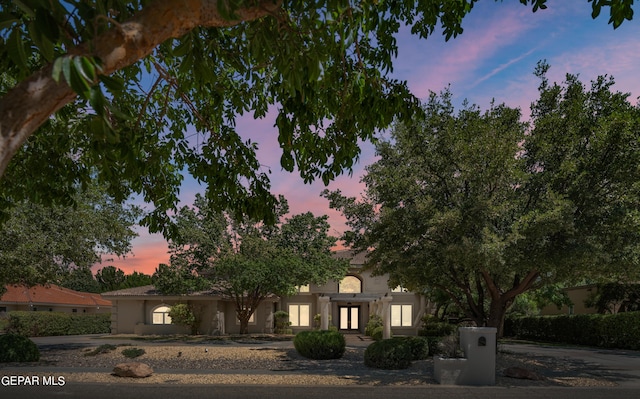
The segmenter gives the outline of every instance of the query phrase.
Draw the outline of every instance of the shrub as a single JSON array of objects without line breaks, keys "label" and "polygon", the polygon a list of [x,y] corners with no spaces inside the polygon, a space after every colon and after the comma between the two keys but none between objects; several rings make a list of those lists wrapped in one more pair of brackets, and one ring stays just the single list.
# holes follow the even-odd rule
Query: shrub
[{"label": "shrub", "polygon": [[194,311],[193,307],[187,304],[183,303],[179,303],[171,306],[168,314],[171,319],[172,324],[185,326],[190,328],[192,334],[194,335],[198,333],[198,327],[200,323],[199,319]]},{"label": "shrub", "polygon": [[275,328],[275,334],[292,334],[292,329],[290,329],[291,323],[288,319],[289,319],[289,314],[286,312],[281,310],[274,313],[275,323],[276,327]]},{"label": "shrub", "polygon": [[40,356],[40,352],[36,344],[27,337],[22,335],[14,334],[6,334],[0,336],[0,362],[34,362],[39,360]]},{"label": "shrub", "polygon": [[320,360],[325,359],[336,359],[342,357],[345,351],[346,345],[345,339],[343,335],[336,331],[322,331],[314,330],[312,331],[303,331],[296,334],[293,342],[295,348],[299,354],[307,358]]},{"label": "shrub", "polygon": [[398,340],[403,341],[409,346],[411,353],[412,360],[421,360],[426,359],[429,355],[429,344],[427,338],[423,337],[415,336],[407,336],[405,337],[397,337],[391,338]]},{"label": "shrub", "polygon": [[640,312],[626,312],[617,314],[603,315],[599,314],[550,316],[510,318],[505,321],[505,335],[525,339],[540,341],[566,343],[571,344],[635,350],[640,349]]},{"label": "shrub", "polygon": [[371,331],[371,336],[375,341],[379,341],[383,339],[383,332],[384,328],[383,326],[379,326],[379,327],[374,328],[372,332]]},{"label": "shrub", "polygon": [[444,322],[428,322],[423,324],[422,328],[419,332],[419,336],[436,337],[442,337],[454,334],[457,328],[457,325]]},{"label": "shrub", "polygon": [[376,341],[369,345],[365,351],[364,360],[366,366],[381,369],[404,369],[410,366],[412,358],[411,349],[407,341],[402,339],[385,339],[387,340]]},{"label": "shrub", "polygon": [[123,350],[122,349],[122,353],[125,357],[130,358],[136,358],[146,353],[145,349],[139,348],[128,348]]},{"label": "shrub", "polygon": [[365,335],[369,336],[373,336],[373,332],[379,327],[383,327],[383,322],[381,317],[377,315],[371,315],[367,324],[365,328]]},{"label": "shrub", "polygon": [[80,335],[89,334],[110,333],[111,317],[110,313],[95,314],[73,314],[57,312],[39,312],[13,311],[8,313],[8,321],[7,332],[32,337],[39,336]]}]

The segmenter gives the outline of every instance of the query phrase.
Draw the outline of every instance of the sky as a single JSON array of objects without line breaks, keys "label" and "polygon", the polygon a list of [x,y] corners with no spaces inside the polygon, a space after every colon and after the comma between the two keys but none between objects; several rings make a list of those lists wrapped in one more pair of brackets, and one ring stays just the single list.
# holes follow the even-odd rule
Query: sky
[{"label": "sky", "polygon": [[[425,100],[431,91],[438,92],[449,86],[456,104],[461,104],[464,99],[486,110],[492,101],[521,109],[524,120],[528,120],[530,104],[537,99],[539,81],[533,74],[536,64],[544,59],[551,67],[547,76],[551,82],[562,82],[567,73],[577,74],[585,85],[601,74],[615,77],[615,90],[631,93],[630,101],[635,104],[640,94],[640,20],[625,21],[616,31],[608,22],[608,8],[595,21],[591,17],[591,4],[584,0],[549,0],[547,9],[533,13],[530,6],[523,6],[514,0],[501,2],[480,1],[463,21],[464,34],[447,42],[437,33],[425,40],[412,36],[408,28],[402,29],[397,37],[399,49],[391,77],[405,81],[414,95]],[[346,229],[342,215],[328,206],[328,201],[319,195],[326,188],[333,190],[340,189],[345,195],[358,197],[366,187],[360,182],[366,167],[376,161],[375,151],[371,143],[362,143],[359,161],[354,167],[352,175],[341,175],[326,187],[321,181],[305,185],[298,174],[281,171],[279,161],[281,153],[278,145],[274,109],[262,120],[253,120],[250,114],[238,120],[237,130],[243,138],[249,138],[259,143],[258,159],[271,170],[272,193],[284,195],[288,199],[291,215],[311,211],[317,216],[328,214],[332,235],[339,237]],[[148,233],[144,228],[137,228],[138,236],[132,243],[132,253],[123,258],[104,256],[102,264],[94,266],[94,271],[104,266],[113,265],[128,273],[135,271],[152,274],[160,263],[168,263],[167,243],[161,235]],[[197,193],[205,189],[186,176],[181,192],[181,205],[191,205]]]}]

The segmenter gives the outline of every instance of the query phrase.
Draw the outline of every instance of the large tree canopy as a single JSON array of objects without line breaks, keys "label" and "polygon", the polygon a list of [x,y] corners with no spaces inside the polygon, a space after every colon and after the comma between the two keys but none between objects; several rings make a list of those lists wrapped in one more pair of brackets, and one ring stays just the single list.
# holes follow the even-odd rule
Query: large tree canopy
[{"label": "large tree canopy", "polygon": [[329,226],[327,216],[317,217],[310,213],[283,218],[288,209],[285,198],[280,197],[278,209],[279,224],[265,225],[248,221],[239,223],[223,213],[215,212],[205,198],[198,195],[193,207],[185,207],[175,216],[178,228],[177,238],[169,243],[172,253],[170,265],[161,265],[154,275],[154,283],[157,289],[166,294],[182,294],[195,290],[214,289],[220,294],[235,301],[237,315],[240,321],[241,333],[247,332],[249,319],[260,304],[270,296],[284,296],[294,294],[297,287],[311,283],[323,284],[332,279],[341,279],[347,271],[347,262],[332,258],[331,249],[337,239],[328,235]]},{"label": "large tree canopy", "polygon": [[102,254],[114,254],[122,256],[131,251],[131,240],[137,235],[133,229],[142,213],[135,207],[126,207],[109,200],[98,188],[94,188],[74,198],[76,206],[59,206],[47,207],[25,201],[18,202],[11,210],[7,221],[0,226],[0,291],[7,284],[30,284],[61,283],[70,271],[78,268],[83,273],[91,275],[89,268],[100,261]]},{"label": "large tree canopy", "polygon": [[420,290],[439,289],[445,292],[480,325],[501,327],[505,312],[519,294],[548,283],[582,279],[640,278],[640,107],[628,103],[627,94],[612,91],[613,79],[599,78],[588,89],[574,76],[568,75],[563,85],[549,83],[544,76],[549,66],[541,63],[536,73],[541,78],[540,99],[533,104],[531,128],[520,122],[520,111],[503,106],[494,106],[485,113],[468,104],[456,113],[450,101],[450,94],[432,95],[425,107],[426,118],[396,125],[390,140],[377,145],[380,160],[367,168],[365,198],[361,201],[343,196],[338,192],[324,192],[332,207],[342,210],[353,230],[344,237],[359,249],[374,248],[368,261],[377,273],[390,273],[393,283]]},{"label": "large tree canopy", "polygon": [[[166,230],[169,211],[175,210],[183,170],[208,186],[208,196],[217,207],[273,222],[276,199],[269,192],[268,170],[259,167],[254,144],[242,138],[235,129],[235,117],[249,112],[261,119],[270,107],[276,107],[282,168],[292,172],[296,167],[305,181],[320,178],[326,182],[351,167],[359,152],[357,141],[371,139],[376,130],[387,127],[395,117],[406,118],[420,109],[404,83],[388,78],[397,49],[395,36],[403,24],[411,27],[411,32],[425,38],[441,25],[447,39],[462,32],[461,22],[477,0],[452,1],[254,0],[219,1],[211,0],[112,0],[108,1],[62,0],[3,1],[0,16],[0,175],[4,176],[0,184],[2,209],[20,199],[73,202],[73,192],[95,178],[106,185],[111,196],[121,201],[136,192],[156,208],[143,222],[154,231]],[[610,22],[616,27],[634,14],[629,0],[590,0],[595,18],[603,6],[610,8]],[[546,0],[518,0],[536,10],[546,7]]]}]

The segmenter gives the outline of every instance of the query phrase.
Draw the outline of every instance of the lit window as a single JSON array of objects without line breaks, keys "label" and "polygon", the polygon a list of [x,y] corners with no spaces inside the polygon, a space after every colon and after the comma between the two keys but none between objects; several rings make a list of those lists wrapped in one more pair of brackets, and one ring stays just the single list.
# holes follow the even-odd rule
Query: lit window
[{"label": "lit window", "polygon": [[412,305],[391,305],[391,326],[396,327],[412,327]]},{"label": "lit window", "polygon": [[169,315],[170,308],[166,305],[162,305],[154,309],[152,315],[152,323],[155,324],[171,324],[171,318]]},{"label": "lit window", "polygon": [[399,293],[405,293],[409,291],[401,285],[399,285],[393,289],[392,288],[392,292]]},{"label": "lit window", "polygon": [[291,304],[288,309],[289,311],[289,321],[291,322],[291,326],[296,327],[306,327],[310,326],[310,310],[311,308],[309,304],[303,304],[297,305]]},{"label": "lit window", "polygon": [[362,283],[360,279],[354,276],[347,276],[339,283],[339,293],[362,293]]}]

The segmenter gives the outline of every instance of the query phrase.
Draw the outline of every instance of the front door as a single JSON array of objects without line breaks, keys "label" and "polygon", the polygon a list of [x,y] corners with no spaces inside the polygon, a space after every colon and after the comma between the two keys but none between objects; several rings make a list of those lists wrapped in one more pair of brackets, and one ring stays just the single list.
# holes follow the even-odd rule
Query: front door
[{"label": "front door", "polygon": [[340,330],[359,330],[359,306],[341,306],[340,309]]}]

